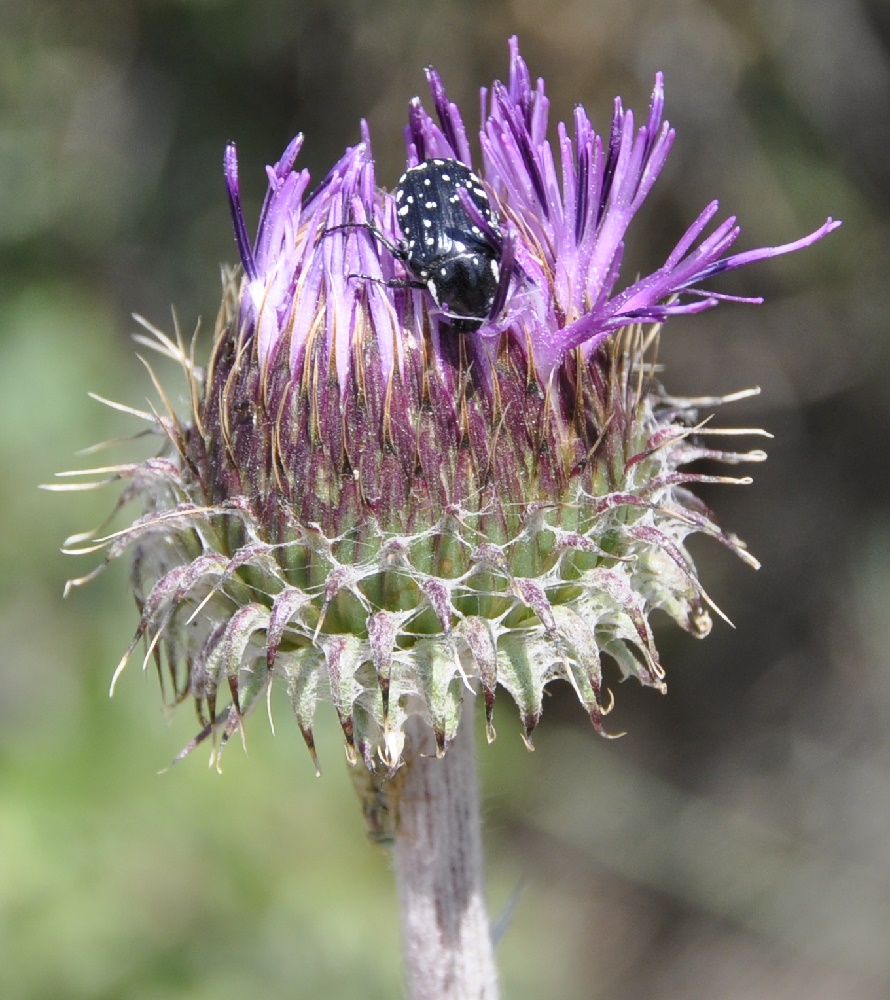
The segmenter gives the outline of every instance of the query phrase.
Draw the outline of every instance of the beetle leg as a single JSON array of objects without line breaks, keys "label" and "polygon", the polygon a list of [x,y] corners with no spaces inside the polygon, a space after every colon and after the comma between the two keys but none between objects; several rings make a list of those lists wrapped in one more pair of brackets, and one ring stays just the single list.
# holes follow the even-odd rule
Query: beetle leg
[{"label": "beetle leg", "polygon": [[356,279],[361,279],[383,285],[390,288],[404,288],[427,289],[427,284],[418,280],[410,279],[385,279],[364,274],[358,273],[351,273],[347,275],[347,280]]},{"label": "beetle leg", "polygon": [[399,245],[394,243],[374,225],[370,223],[348,222],[326,228],[319,236],[319,240],[334,232],[349,229],[365,229],[380,243],[387,249],[392,256],[404,262],[407,258],[407,251]]}]

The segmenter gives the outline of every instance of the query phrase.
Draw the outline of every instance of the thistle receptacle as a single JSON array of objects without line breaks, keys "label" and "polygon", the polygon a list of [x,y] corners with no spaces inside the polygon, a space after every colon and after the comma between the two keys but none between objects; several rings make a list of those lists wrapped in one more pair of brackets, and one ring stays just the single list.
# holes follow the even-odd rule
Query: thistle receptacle
[{"label": "thistle receptacle", "polygon": [[[727,256],[740,230],[730,217],[705,236],[718,204],[707,205],[659,269],[616,292],[625,231],[663,167],[675,134],[662,119],[663,91],[659,74],[643,125],[616,100],[610,133],[600,137],[579,106],[571,129],[560,123],[555,148],[547,139],[548,104],[542,81],[533,84],[513,39],[508,82],[484,91],[478,168],[497,227],[461,195],[460,211],[499,268],[498,295],[472,323],[454,317],[407,266],[397,200],[377,183],[367,128],[312,193],[307,172],[294,167],[303,139],[298,135],[273,168],[255,240],[251,241],[241,208],[234,146],[225,151],[225,172],[242,269],[227,278],[208,367],[200,370],[181,346],[153,330],[155,347],[182,360],[192,391],[192,413],[149,417],[165,444],[159,457],[111,471],[146,510],[130,527],[82,548],[107,547],[107,561],[131,551],[140,624],[122,667],[143,637],[178,700],[193,699],[203,728],[189,748],[210,736],[222,746],[279,678],[313,758],[313,720],[319,700],[334,704],[352,761],[390,776],[402,762],[406,719],[418,717],[431,728],[440,754],[455,738],[465,689],[482,694],[491,738],[498,687],[513,698],[528,742],[541,716],[543,688],[556,678],[569,682],[598,730],[611,701],[602,680],[603,657],[647,685],[662,688],[663,675],[648,619],[659,608],[694,635],[708,634],[710,603],[683,542],[690,533],[705,533],[753,563],[740,540],[722,531],[690,489],[697,482],[741,482],[688,469],[701,458],[732,464],[764,457],[717,448],[700,411],[722,400],[673,399],[654,380],[659,325],[674,315],[702,311],[731,296],[700,290],[703,282],[726,270],[810,245],[839,224],[831,220],[798,242]],[[435,70],[427,71],[436,118],[413,100],[406,131],[408,168],[432,159],[474,163],[464,124]],[[447,232],[452,248],[467,234]]]}]

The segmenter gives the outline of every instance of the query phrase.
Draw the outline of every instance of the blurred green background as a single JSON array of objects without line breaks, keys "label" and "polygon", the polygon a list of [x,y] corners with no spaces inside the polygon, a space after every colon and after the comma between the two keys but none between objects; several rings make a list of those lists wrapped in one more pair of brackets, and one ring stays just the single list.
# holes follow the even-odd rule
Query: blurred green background
[{"label": "blurred green background", "polygon": [[[884,0],[465,0],[362,2],[258,0],[0,0],[0,404],[3,528],[0,538],[0,997],[93,1000],[400,997],[398,921],[387,857],[366,843],[331,709],[319,734],[324,776],[318,780],[282,698],[275,737],[259,716],[248,730],[249,754],[232,745],[220,777],[197,754],[162,777],[157,775],[195,730],[188,708],[168,719],[160,709],[156,678],[132,666],[109,702],[109,677],[136,624],[123,564],[62,603],[63,580],[91,568],[57,553],[65,536],[97,524],[112,507],[113,495],[38,493],[56,470],[95,463],[75,450],[137,429],[134,421],[88,400],[89,390],[142,407],[151,389],[131,343],[134,310],[170,330],[172,302],[186,331],[216,315],[220,263],[235,259],[221,170],[224,142],[238,140],[247,217],[255,220],[270,164],[299,129],[308,136],[301,160],[318,180],[369,119],[381,181],[394,184],[403,165],[402,128],[408,99],[423,89],[423,66],[434,62],[472,124],[480,86],[507,72],[506,36],[518,31],[532,74],[546,77],[555,122],[580,101],[606,130],[615,93],[642,111],[657,69],[666,71],[667,115],[680,133],[665,174],[633,230],[628,274],[656,267],[685,226],[713,196],[744,223],[739,249],[793,240],[834,214],[846,224],[818,247],[726,277],[721,290],[768,296],[763,308],[734,305],[672,322],[661,344],[668,389],[700,396],[761,384],[764,394],[723,414],[724,423],[766,427],[777,436],[752,488],[707,493],[725,526],[745,537],[765,565],[756,575],[715,546],[695,545],[705,584],[738,628],[718,624],[704,644],[666,627],[659,635],[670,695],[621,686],[610,728],[624,739],[598,740],[569,693],[554,689],[532,755],[525,751],[506,695],[497,710],[498,742],[480,748],[493,916],[519,901],[499,949],[506,998],[562,1000],[885,998],[890,992],[890,536],[887,284],[890,155],[890,11]],[[129,445],[99,459],[119,462],[135,454]]]}]

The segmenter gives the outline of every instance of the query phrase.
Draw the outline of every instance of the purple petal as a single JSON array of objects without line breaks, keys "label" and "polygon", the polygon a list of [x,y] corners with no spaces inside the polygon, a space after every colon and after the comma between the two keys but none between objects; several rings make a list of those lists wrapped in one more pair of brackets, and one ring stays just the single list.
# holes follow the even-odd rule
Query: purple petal
[{"label": "purple petal", "polygon": [[247,232],[240,196],[240,187],[238,178],[237,151],[234,143],[228,143],[225,149],[224,158],[224,171],[236,242],[244,270],[249,279],[256,279],[256,267]]}]

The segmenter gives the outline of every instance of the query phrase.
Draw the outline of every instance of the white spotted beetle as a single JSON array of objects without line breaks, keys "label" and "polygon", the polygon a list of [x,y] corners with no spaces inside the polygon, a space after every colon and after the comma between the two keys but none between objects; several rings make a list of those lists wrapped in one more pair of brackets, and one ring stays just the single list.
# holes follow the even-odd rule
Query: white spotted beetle
[{"label": "white spotted beetle", "polygon": [[348,223],[331,227],[323,235],[343,228],[365,228],[397,259],[402,261],[411,276],[410,280],[395,279],[384,282],[388,287],[407,287],[427,289],[444,316],[454,321],[457,329],[475,329],[491,317],[503,306],[510,277],[510,267],[504,267],[504,244],[497,217],[479,178],[465,164],[453,159],[434,158],[425,160],[404,172],[395,190],[397,216],[403,239],[395,244],[371,223]]}]

